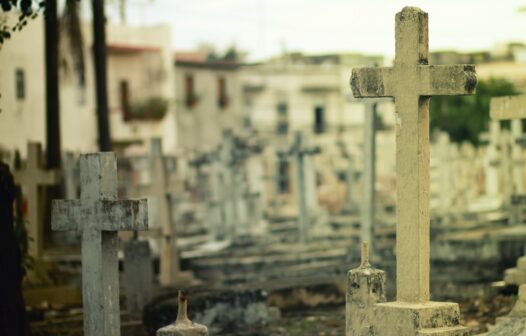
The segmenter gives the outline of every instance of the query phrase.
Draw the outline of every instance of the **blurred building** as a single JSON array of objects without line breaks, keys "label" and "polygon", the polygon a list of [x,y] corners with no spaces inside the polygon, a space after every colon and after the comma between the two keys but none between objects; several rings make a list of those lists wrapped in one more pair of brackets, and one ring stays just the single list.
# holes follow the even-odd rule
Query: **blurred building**
[{"label": "blurred building", "polygon": [[[174,150],[176,146],[175,107],[175,91],[172,67],[171,33],[168,25],[145,27],[115,26],[107,25],[108,74],[107,81],[111,134],[115,150],[137,143],[145,143],[152,137],[162,137],[168,150]],[[45,144],[45,80],[43,26],[42,17],[38,17],[4,44],[0,53],[0,109],[0,147],[6,150],[20,149],[24,155],[27,141],[37,141]],[[86,24],[82,26],[83,37],[84,67],[68,48],[67,37],[61,36],[60,57],[60,113],[62,149],[81,152],[96,151],[98,147],[95,91],[92,49],[92,33],[90,25]]]}]

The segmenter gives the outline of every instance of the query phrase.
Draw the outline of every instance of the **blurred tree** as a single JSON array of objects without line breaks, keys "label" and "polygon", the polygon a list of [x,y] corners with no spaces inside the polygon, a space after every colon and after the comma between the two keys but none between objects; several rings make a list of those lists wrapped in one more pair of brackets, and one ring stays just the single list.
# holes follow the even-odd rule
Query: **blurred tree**
[{"label": "blurred tree", "polygon": [[43,10],[46,4],[46,1],[32,0],[0,0],[0,4],[2,11],[7,12],[16,9],[20,10],[20,14],[17,21],[12,27],[7,24],[7,18],[3,17],[0,23],[0,48],[5,41],[11,38],[11,33],[22,30],[23,27],[27,25],[28,20],[36,18],[41,10]]},{"label": "blurred tree", "polygon": [[519,94],[519,92],[512,83],[504,79],[496,78],[491,78],[488,80],[479,80],[477,87],[476,95],[470,96],[448,96],[432,97],[430,105],[430,123],[431,131],[437,130],[441,130],[448,133],[452,141],[457,142],[468,141],[475,145],[479,144],[479,137],[480,133],[488,129],[489,115],[489,106],[491,97],[513,95]]}]

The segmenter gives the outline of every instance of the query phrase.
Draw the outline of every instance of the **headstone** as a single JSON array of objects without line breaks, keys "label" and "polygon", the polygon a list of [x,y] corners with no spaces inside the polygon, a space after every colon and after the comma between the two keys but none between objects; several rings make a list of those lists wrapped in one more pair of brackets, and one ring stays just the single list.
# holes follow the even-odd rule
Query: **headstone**
[{"label": "headstone", "polygon": [[133,239],[126,242],[124,246],[124,286],[126,293],[126,297],[127,309],[129,313],[135,316],[141,316],[142,310],[149,302],[153,294],[153,273],[152,258],[150,248],[148,241],[142,241]]},{"label": "headstone", "polygon": [[22,185],[23,191],[26,196],[28,205],[28,234],[30,238],[28,251],[30,256],[38,259],[42,256],[44,239],[43,220],[43,191],[41,187],[56,185],[59,181],[59,172],[51,170],[45,170],[42,163],[42,150],[40,144],[30,142],[27,146],[27,159],[25,169],[14,171],[15,183]]},{"label": "headstone", "polygon": [[81,155],[80,160],[80,170],[81,192],[80,199],[72,200],[54,200],[52,206],[52,224],[53,230],[74,230],[82,233],[82,280],[83,292],[84,336],[120,336],[119,281],[118,254],[118,231],[125,230],[144,230],[148,229],[147,203],[146,199],[136,200],[117,200],[117,170],[115,154],[109,152],[95,154]]},{"label": "headstone", "polygon": [[441,215],[446,215],[450,211],[453,204],[454,194],[454,190],[452,180],[452,168],[451,145],[448,133],[443,132],[439,134],[438,141],[438,151],[437,155],[440,174],[439,181],[439,207]]},{"label": "headstone", "polygon": [[187,310],[187,306],[188,298],[186,294],[180,291],[178,300],[179,300],[177,320],[172,324],[168,326],[162,328],[157,331],[156,336],[208,336],[208,331],[207,327],[193,322],[188,318]]},{"label": "headstone", "polygon": [[373,308],[374,304],[386,301],[386,290],[385,286],[386,280],[385,272],[381,270],[373,268],[369,262],[369,247],[367,242],[363,242],[361,254],[362,259],[361,264],[358,268],[349,271],[347,277],[346,312],[346,336],[367,336],[373,334],[373,323],[374,315]]},{"label": "headstone", "polygon": [[509,207],[511,201],[511,197],[513,193],[514,186],[513,185],[513,174],[512,169],[511,148],[510,149],[511,142],[511,136],[509,130],[502,131],[501,140],[501,168],[502,166],[501,174],[503,182],[504,205]]},{"label": "headstone", "polygon": [[[430,302],[430,229],[429,206],[429,101],[432,95],[446,95],[473,94],[476,86],[476,77],[474,65],[428,66],[428,14],[415,7],[405,7],[396,17],[396,54],[393,68],[355,68],[352,73],[351,86],[355,97],[394,97],[396,109],[396,171],[397,205],[396,212],[397,298],[396,302],[375,305],[375,328],[378,335],[411,335],[430,331],[434,328],[451,327],[447,335],[463,332],[463,328],[450,322],[459,319],[459,308],[457,303]],[[436,316],[434,325],[430,323],[429,316]]]}]

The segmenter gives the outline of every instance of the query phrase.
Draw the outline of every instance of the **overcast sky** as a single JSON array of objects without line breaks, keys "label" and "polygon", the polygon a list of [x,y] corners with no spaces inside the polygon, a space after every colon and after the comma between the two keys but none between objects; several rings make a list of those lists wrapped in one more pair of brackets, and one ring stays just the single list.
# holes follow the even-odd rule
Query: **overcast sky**
[{"label": "overcast sky", "polygon": [[526,13],[518,13],[517,9],[526,4],[526,0],[415,0],[409,1],[393,0],[129,0],[128,11],[129,24],[169,23],[172,28],[172,42],[174,49],[186,50],[194,48],[204,42],[211,42],[221,49],[235,43],[240,49],[248,51],[250,59],[259,59],[277,54],[285,50],[312,53],[351,51],[382,54],[392,58],[394,51],[394,14],[407,5],[418,6],[430,14],[430,46],[431,50],[455,49],[464,51],[488,49],[500,42],[511,41],[526,41]]}]

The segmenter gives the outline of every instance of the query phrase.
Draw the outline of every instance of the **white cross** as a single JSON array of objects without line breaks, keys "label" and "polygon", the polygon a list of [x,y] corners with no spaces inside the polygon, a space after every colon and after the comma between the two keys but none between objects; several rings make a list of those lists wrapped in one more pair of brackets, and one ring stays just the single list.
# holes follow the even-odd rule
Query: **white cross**
[{"label": "white cross", "polygon": [[406,6],[396,17],[396,54],[393,68],[361,68],[353,69],[351,81],[351,86],[355,97],[394,97],[396,108],[396,165],[397,187],[397,300],[408,302],[429,302],[429,252],[430,248],[429,221],[429,106],[430,96],[437,95],[473,94],[476,86],[476,77],[474,65],[428,66],[428,15],[420,9]]},{"label": "white cross", "polygon": [[80,160],[81,198],[74,200],[54,200],[52,206],[52,230],[75,230],[82,233],[82,271],[84,332],[85,336],[120,336],[119,279],[118,256],[118,231],[125,230],[147,230],[148,226],[147,207],[147,199],[135,200],[117,200],[117,168],[115,155],[109,152],[93,154],[81,155]]}]

